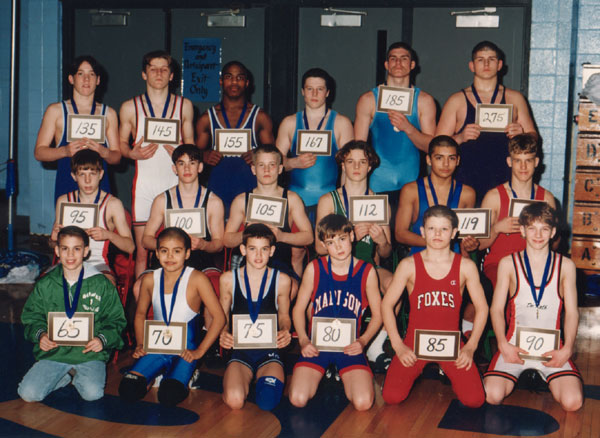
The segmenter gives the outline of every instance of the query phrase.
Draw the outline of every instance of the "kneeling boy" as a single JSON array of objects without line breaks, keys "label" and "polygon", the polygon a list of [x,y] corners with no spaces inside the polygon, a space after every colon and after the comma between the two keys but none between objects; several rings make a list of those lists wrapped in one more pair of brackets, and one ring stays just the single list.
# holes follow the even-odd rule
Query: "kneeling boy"
[{"label": "kneeling boy", "polygon": [[[183,265],[190,255],[191,239],[182,229],[172,227],[162,230],[157,239],[157,257],[162,267],[143,276],[134,323],[135,333],[138,344],[132,356],[138,360],[130,371],[123,378],[119,387],[119,393],[122,398],[129,401],[135,401],[144,397],[152,380],[162,373],[163,377],[158,390],[158,399],[160,403],[173,406],[184,400],[188,394],[188,384],[196,365],[196,361],[203,356],[216,339],[225,323],[225,318],[209,279],[201,272]],[[186,348],[180,356],[165,354],[148,354],[143,350],[144,324],[150,305],[153,307],[155,321],[187,323],[187,337]],[[213,318],[213,323],[202,341],[198,340],[200,331],[196,323],[203,302]]]},{"label": "kneeling boy", "polygon": [[285,347],[291,342],[289,309],[291,282],[290,276],[266,266],[274,252],[276,240],[275,236],[268,226],[263,224],[251,224],[244,230],[240,247],[242,255],[246,257],[246,266],[223,273],[220,279],[220,301],[226,315],[247,315],[254,321],[261,315],[277,315],[277,348],[235,349],[233,337],[227,327],[221,332],[220,345],[224,348],[234,350],[224,375],[223,384],[223,399],[233,410],[242,408],[249,391],[249,385],[256,375],[256,401],[258,406],[266,411],[276,407],[282,396],[284,385],[284,372],[283,365],[277,350]]},{"label": "kneeling boy", "polygon": [[[478,370],[473,364],[473,356],[487,319],[488,309],[476,266],[472,261],[452,251],[450,247],[451,241],[457,233],[458,219],[455,213],[446,206],[438,205],[425,210],[421,232],[427,247],[422,251],[402,260],[395,273],[391,285],[382,301],[383,320],[395,353],[387,373],[382,393],[385,402],[391,404],[400,403],[407,398],[415,380],[429,361],[416,357],[415,330],[452,331],[459,332],[459,316],[465,285],[475,308],[474,328],[468,342],[461,347],[455,361],[437,362],[452,383],[452,387],[459,400],[467,407],[479,407],[484,403],[485,397]],[[404,340],[399,336],[394,308],[406,287],[409,294],[410,310],[408,328]],[[444,344],[441,340],[435,343],[436,350]]]},{"label": "kneeling boy", "polygon": [[[121,333],[126,324],[123,310],[117,291],[110,281],[96,269],[83,261],[89,252],[89,238],[85,231],[77,227],[67,225],[58,232],[55,253],[60,260],[60,264],[37,282],[23,309],[21,318],[25,329],[25,338],[34,343],[34,355],[37,361],[24,377],[18,388],[18,393],[24,401],[42,401],[50,392],[72,383],[84,400],[95,400],[103,397],[106,378],[106,363],[110,356],[111,350],[121,348],[123,344]],[[60,346],[49,338],[48,331],[48,312],[65,312],[69,319],[77,312],[94,312],[93,338],[84,346]]]},{"label": "kneeling boy", "polygon": [[[297,332],[302,356],[294,368],[289,391],[290,402],[295,406],[302,407],[315,395],[321,378],[331,363],[337,366],[347,396],[357,410],[367,410],[372,406],[374,399],[373,376],[363,352],[366,346],[381,326],[380,301],[378,278],[373,266],[352,256],[352,243],[354,239],[353,227],[347,218],[341,215],[332,214],[320,219],[317,228],[317,236],[326,247],[328,255],[315,260],[309,264],[305,270],[293,314],[294,326]],[[356,340],[348,345],[340,352],[329,352],[319,351],[311,341],[305,327],[306,308],[311,303],[311,323],[313,317],[324,317],[335,318],[333,324],[339,323],[343,320],[354,320],[356,327]],[[360,320],[368,306],[371,311],[371,320],[360,338]]]}]

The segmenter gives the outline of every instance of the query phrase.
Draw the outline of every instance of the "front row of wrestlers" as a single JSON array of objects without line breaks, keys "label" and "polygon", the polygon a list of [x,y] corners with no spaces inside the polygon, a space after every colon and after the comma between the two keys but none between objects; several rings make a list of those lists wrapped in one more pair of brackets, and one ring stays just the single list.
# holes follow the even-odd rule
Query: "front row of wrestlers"
[{"label": "front row of wrestlers", "polygon": [[[162,403],[176,404],[186,398],[188,384],[196,363],[220,335],[220,345],[227,350],[233,346],[230,313],[250,315],[254,322],[258,314],[277,314],[277,349],[291,343],[289,309],[293,291],[299,290],[292,314],[302,353],[288,388],[291,403],[303,407],[314,394],[328,365],[336,364],[348,396],[357,410],[368,409],[374,400],[372,376],[363,352],[380,329],[382,317],[395,354],[383,387],[384,401],[395,404],[405,399],[426,362],[415,355],[415,329],[459,330],[459,315],[465,286],[474,308],[473,330],[454,362],[440,362],[459,399],[467,406],[501,402],[512,390],[520,373],[527,368],[537,368],[548,382],[552,394],[566,410],[577,410],[583,402],[580,376],[571,361],[578,322],[574,264],[550,250],[550,241],[556,232],[557,218],[551,202],[531,204],[518,219],[509,217],[501,189],[515,197],[529,190],[538,199],[532,179],[537,160],[532,150],[510,150],[509,165],[514,168],[511,180],[486,195],[493,219],[491,246],[502,240],[506,257],[501,259],[490,313],[499,347],[482,384],[472,358],[485,325],[488,310],[475,264],[450,250],[458,228],[456,215],[433,196],[450,202],[456,190],[451,176],[458,160],[456,146],[433,139],[428,156],[433,172],[426,185],[416,183],[418,198],[411,206],[407,221],[401,213],[395,227],[398,238],[398,221],[421,223],[419,243],[426,249],[403,260],[394,274],[376,267],[377,256],[386,257],[391,249],[388,225],[351,225],[347,219],[348,195],[369,193],[366,177],[378,158],[363,142],[352,142],[340,151],[339,161],[346,178],[341,188],[322,197],[318,205],[317,252],[327,255],[311,262],[298,282],[288,253],[273,264],[275,249],[286,249],[281,243],[303,244],[313,239],[300,201],[289,191],[288,229],[281,230],[258,223],[244,227],[246,195],[235,201],[227,228],[223,231],[222,206],[219,199],[198,184],[201,163],[195,156],[196,147],[179,146],[172,157],[179,184],[155,200],[143,244],[155,248],[160,268],[141,278],[135,327],[138,344],[133,356],[139,360],[123,379],[118,392],[128,401],[143,398],[156,376],[163,375],[157,396]],[[75,202],[100,203],[102,226],[85,232],[75,227],[59,227],[58,213],[53,235],[61,265],[38,282],[23,311],[26,337],[37,344],[33,350],[38,361],[19,384],[19,394],[27,401],[41,400],[53,390],[72,382],[85,400],[102,397],[105,378],[105,363],[111,350],[123,346],[119,334],[125,325],[122,308],[110,277],[99,274],[108,269],[103,259],[108,240],[127,253],[134,249],[121,202],[98,189],[102,171],[86,149],[72,158],[73,174],[80,190],[64,196]],[[264,409],[274,408],[283,393],[284,372],[278,352],[274,350],[234,350],[224,377],[224,401],[233,408],[242,407],[253,379],[257,377],[256,402]],[[148,354],[142,349],[143,323],[151,305],[156,320],[189,324],[187,349],[180,356]],[[94,312],[94,337],[85,347],[59,346],[47,336],[49,311]],[[247,264],[220,276],[220,307],[211,283],[202,272],[183,266],[194,250],[219,251],[224,239],[227,246],[239,246]],[[355,319],[357,339],[341,352],[321,352],[310,342],[305,316]],[[560,328],[560,312],[565,308],[564,343],[560,349],[545,352],[548,362],[521,359],[526,350],[515,347],[516,327]],[[178,208],[207,205],[208,239],[191,238],[178,228],[167,228],[155,238],[154,234],[164,223],[165,208],[174,208],[176,199]],[[282,161],[276,151],[262,146],[255,153],[252,169],[259,181],[255,192],[285,197],[285,190],[276,184]],[[407,336],[400,338],[394,309],[406,287],[411,307]],[[202,302],[206,310],[204,318],[213,320],[201,341],[196,325]],[[83,263],[91,248],[91,241],[103,243],[94,255],[101,260]],[[372,317],[365,331],[359,325],[368,306]],[[517,231],[524,237],[513,245],[505,241]],[[471,240],[463,243],[463,253],[480,244]],[[380,305],[380,290],[386,293]],[[291,233],[292,224],[301,232]],[[434,206],[423,211],[423,204]]]}]

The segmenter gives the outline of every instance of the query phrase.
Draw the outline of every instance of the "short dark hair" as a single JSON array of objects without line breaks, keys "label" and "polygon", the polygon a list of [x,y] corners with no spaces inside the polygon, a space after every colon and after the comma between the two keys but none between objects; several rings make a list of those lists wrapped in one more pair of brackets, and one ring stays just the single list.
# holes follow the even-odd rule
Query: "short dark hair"
[{"label": "short dark hair", "polygon": [[430,207],[424,212],[423,219],[423,227],[430,217],[440,217],[448,219],[451,223],[453,229],[458,228],[458,217],[454,211],[448,207],[443,205],[435,205]]},{"label": "short dark hair", "polygon": [[79,237],[83,241],[84,247],[89,247],[89,237],[85,230],[81,229],[80,227],[74,226],[65,226],[58,231],[57,238],[57,243],[60,244],[62,238],[69,236],[74,237]]},{"label": "short dark hair", "polygon": [[324,69],[318,68],[311,68],[303,74],[301,83],[303,89],[307,79],[311,77],[320,78],[325,81],[326,89],[329,90],[332,88],[332,78]]},{"label": "short dark hair", "polygon": [[262,153],[269,154],[273,154],[277,156],[279,161],[278,165],[283,163],[283,156],[280,150],[273,144],[261,144],[253,150],[252,153],[252,161],[255,165],[257,158],[258,154]]},{"label": "short dark hair", "polygon": [[538,155],[538,145],[539,141],[537,135],[530,133],[522,133],[524,134],[519,134],[510,139],[508,143],[508,154],[534,154]]},{"label": "short dark hair", "polygon": [[558,225],[558,216],[555,209],[545,202],[535,202],[526,206],[521,212],[519,216],[519,224],[526,227],[537,221],[543,222],[555,229]]},{"label": "short dark hair", "polygon": [[101,76],[101,69],[99,64],[96,59],[89,55],[82,55],[75,58],[69,67],[68,74],[72,76],[76,74],[80,67],[82,63],[86,62],[89,63],[94,73],[99,77]]},{"label": "short dark hair", "polygon": [[354,229],[351,223],[346,216],[336,214],[329,214],[321,219],[317,225],[316,231],[319,239],[323,242],[327,239],[343,233],[349,233]]},{"label": "short dark hair", "polygon": [[431,157],[434,151],[438,147],[454,147],[458,155],[459,153],[459,147],[457,143],[451,136],[443,135],[438,135],[431,140],[428,147],[428,152],[427,154]]},{"label": "short dark hair", "polygon": [[167,60],[169,69],[173,73],[173,60],[171,56],[167,51],[161,50],[156,50],[147,53],[143,56],[142,63],[142,71],[145,72],[147,67],[153,59],[157,59],[158,58]]},{"label": "short dark hair", "polygon": [[243,71],[249,81],[250,75],[249,71],[246,67],[242,62],[235,60],[233,60],[228,62],[222,67],[221,74],[221,78],[229,68],[233,66],[237,66]]},{"label": "short dark hair", "polygon": [[99,153],[93,150],[89,149],[80,149],[71,159],[70,165],[72,174],[76,174],[78,170],[85,170],[89,169],[96,170],[103,170],[103,161]]},{"label": "short dark hair", "polygon": [[490,50],[495,52],[498,60],[502,60],[504,56],[503,51],[494,43],[490,41],[485,40],[478,43],[473,47],[472,52],[472,60],[474,60],[477,52],[484,50]]},{"label": "short dark hair", "polygon": [[251,238],[262,238],[267,239],[271,247],[276,244],[276,237],[269,227],[267,225],[260,223],[256,223],[248,226],[244,229],[242,236],[242,244],[247,245],[248,240]]},{"label": "short dark hair", "polygon": [[406,50],[409,52],[411,60],[416,61],[416,53],[412,47],[407,43],[403,42],[393,42],[388,48],[386,54],[386,60],[388,59],[391,51],[395,49],[401,48]]},{"label": "short dark hair", "polygon": [[175,148],[171,156],[173,164],[176,164],[177,160],[183,156],[183,155],[187,155],[190,159],[197,161],[201,163],[202,162],[203,154],[201,150],[195,145],[191,144],[182,144]]},{"label": "short dark hair", "polygon": [[189,236],[186,232],[179,228],[175,227],[170,227],[163,229],[160,233],[157,238],[156,249],[158,250],[160,246],[161,241],[168,238],[181,240],[184,245],[184,248],[187,250],[191,249],[191,240]]},{"label": "short dark hair", "polygon": [[340,166],[345,160],[352,150],[362,150],[364,153],[372,170],[378,167],[380,163],[380,159],[372,146],[367,142],[359,140],[351,140],[342,147],[335,155],[335,160]]}]

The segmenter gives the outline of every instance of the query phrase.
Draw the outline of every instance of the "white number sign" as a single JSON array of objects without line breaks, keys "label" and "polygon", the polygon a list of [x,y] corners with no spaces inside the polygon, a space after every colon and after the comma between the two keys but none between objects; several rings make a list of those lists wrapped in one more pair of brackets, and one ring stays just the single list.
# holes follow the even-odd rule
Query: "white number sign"
[{"label": "white number sign", "polygon": [[150,118],[145,118],[144,140],[146,143],[167,144],[177,145],[180,144],[180,120],[176,119]]},{"label": "white number sign", "polygon": [[251,193],[249,197],[246,214],[246,222],[256,222],[270,224],[282,228],[285,224],[285,215],[287,207],[287,199],[283,198],[264,196]]},{"label": "white number sign", "polygon": [[552,358],[542,356],[542,354],[550,351],[559,349],[560,341],[560,330],[531,328],[518,326],[516,334],[516,346],[526,350],[529,354],[518,354],[523,359],[546,361],[550,360]]},{"label": "white number sign", "polygon": [[414,88],[390,87],[381,85],[379,87],[377,107],[377,111],[382,112],[386,112],[392,110],[397,111],[408,116],[412,114],[413,101],[414,97]]},{"label": "white number sign", "polygon": [[371,223],[388,225],[389,219],[388,195],[370,195],[368,196],[351,196],[349,202],[349,218],[352,223],[368,222]]},{"label": "white number sign", "polygon": [[165,213],[165,221],[166,227],[176,227],[185,231],[188,235],[200,238],[206,237],[206,225],[205,208],[197,208],[195,209],[167,209]]},{"label": "white number sign", "polygon": [[422,330],[418,329],[415,332],[415,353],[418,359],[437,361],[452,361],[457,359],[460,345],[460,331],[454,331]]},{"label": "white number sign", "polygon": [[311,329],[311,343],[320,351],[341,352],[347,346],[353,343],[356,339],[356,320],[351,318],[340,318],[318,317],[313,317]]},{"label": "white number sign", "polygon": [[83,229],[89,229],[98,226],[98,222],[99,208],[97,204],[64,203],[61,203],[59,216],[61,225],[66,226],[77,226]]},{"label": "white number sign", "polygon": [[101,144],[105,142],[105,116],[101,115],[87,115],[69,114],[67,118],[67,142],[73,142],[73,141],[85,138],[93,140]]},{"label": "white number sign", "polygon": [[512,122],[512,118],[513,104],[477,104],[476,109],[476,114],[475,123],[479,125],[482,131],[497,132],[503,132],[507,125]]},{"label": "white number sign", "polygon": [[234,349],[252,349],[257,348],[264,349],[277,348],[277,314],[267,314],[259,315],[254,324],[249,314],[243,315],[238,314],[233,316],[232,332],[234,340]]},{"label": "white number sign", "polygon": [[217,151],[224,155],[241,155],[251,150],[251,129],[216,129],[215,132],[216,141],[215,142]]},{"label": "white number sign", "polygon": [[179,355],[186,349],[187,339],[187,324],[182,322],[172,322],[168,325],[162,321],[146,320],[144,324],[144,344],[143,348],[145,352],[149,353],[168,354]]},{"label": "white number sign", "polygon": [[509,206],[509,217],[519,217],[523,209],[527,206],[534,203],[539,202],[545,202],[545,201],[517,198],[511,198]]},{"label": "white number sign", "polygon": [[328,130],[323,131],[317,130],[298,130],[297,133],[298,137],[297,144],[297,154],[308,153],[312,153],[316,155],[331,156],[331,140],[332,132]]},{"label": "white number sign", "polygon": [[463,238],[469,236],[480,238],[490,238],[491,218],[491,209],[458,209],[458,208],[453,210],[457,214],[459,221],[459,238]]},{"label": "white number sign", "polygon": [[59,345],[70,346],[85,346],[94,336],[94,312],[75,312],[72,318],[68,318],[65,312],[48,312],[48,335],[50,340],[55,342]]}]

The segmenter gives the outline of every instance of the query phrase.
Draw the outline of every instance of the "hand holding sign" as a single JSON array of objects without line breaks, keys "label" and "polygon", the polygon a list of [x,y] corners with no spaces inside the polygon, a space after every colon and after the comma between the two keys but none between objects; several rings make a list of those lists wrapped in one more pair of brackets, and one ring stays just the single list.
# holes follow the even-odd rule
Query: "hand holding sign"
[{"label": "hand holding sign", "polygon": [[91,115],[69,114],[67,117],[67,142],[71,143],[77,140],[85,139],[89,139],[99,143],[105,143],[105,116],[101,115]]},{"label": "hand holding sign", "polygon": [[482,131],[495,132],[504,132],[506,127],[512,122],[512,118],[513,104],[477,104],[475,122],[480,127]]}]

